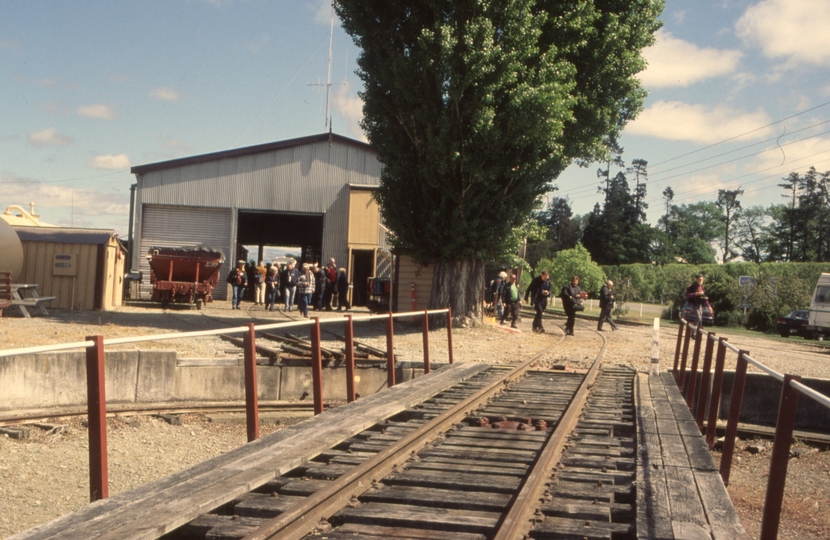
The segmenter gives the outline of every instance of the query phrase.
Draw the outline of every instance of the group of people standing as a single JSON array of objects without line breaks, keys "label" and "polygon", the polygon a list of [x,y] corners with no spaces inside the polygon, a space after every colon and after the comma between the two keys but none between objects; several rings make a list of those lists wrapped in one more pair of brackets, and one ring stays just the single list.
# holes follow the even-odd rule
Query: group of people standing
[{"label": "group of people standing", "polygon": [[[502,272],[492,281],[491,288],[494,308],[502,326],[510,318],[512,328],[517,328],[517,321],[521,298],[516,274],[512,274],[508,277],[506,272]],[[535,314],[532,325],[533,333],[545,333],[542,319],[553,290],[548,271],[543,271],[533,279],[524,294],[525,302],[531,301]],[[565,327],[566,335],[574,336],[575,312],[584,310],[582,303],[587,294],[579,288],[580,276],[573,276],[571,282],[562,287],[559,294],[567,317]],[[601,311],[597,330],[602,331],[604,322],[608,322],[613,331],[617,328],[611,317],[614,305],[613,282],[608,279],[600,291],[600,305]]]},{"label": "group of people standing", "polygon": [[[254,293],[254,305],[263,305],[266,310],[273,311],[277,309],[277,299],[282,298],[285,311],[292,312],[295,306],[303,317],[308,317],[308,309],[333,311],[332,302],[337,294],[337,311],[347,310],[351,308],[348,298],[349,283],[345,268],[337,268],[333,257],[326,266],[321,268],[318,263],[305,263],[300,267],[290,261],[280,268],[275,265],[264,265],[262,260],[257,267],[253,267],[252,277]],[[235,269],[229,273],[227,281],[232,285],[232,309],[240,309],[240,303],[250,282],[245,261],[239,260]]]}]

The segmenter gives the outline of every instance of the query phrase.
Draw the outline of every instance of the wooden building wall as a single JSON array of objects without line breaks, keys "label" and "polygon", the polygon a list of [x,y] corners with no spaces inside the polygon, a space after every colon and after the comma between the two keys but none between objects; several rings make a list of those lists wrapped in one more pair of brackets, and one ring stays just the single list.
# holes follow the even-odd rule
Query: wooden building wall
[{"label": "wooden building wall", "polygon": [[431,293],[433,274],[434,269],[433,265],[425,266],[418,266],[408,255],[398,255],[396,259],[396,278],[393,284],[393,311],[402,312],[412,311],[411,292],[411,284],[415,283],[416,305],[416,310],[427,310]]},{"label": "wooden building wall", "polygon": [[[51,242],[23,241],[24,259],[24,266],[21,279],[14,281],[21,283],[38,284],[37,291],[39,296],[55,296],[55,300],[45,306],[51,308],[84,310],[97,309],[109,309],[122,303],[122,288],[124,257],[117,256],[120,248],[114,238],[108,245],[84,244],[71,244]],[[62,271],[73,275],[58,275],[61,271],[55,269],[56,255],[73,257],[61,261],[70,261],[73,267],[70,271]],[[98,280],[99,272],[103,277]]]}]

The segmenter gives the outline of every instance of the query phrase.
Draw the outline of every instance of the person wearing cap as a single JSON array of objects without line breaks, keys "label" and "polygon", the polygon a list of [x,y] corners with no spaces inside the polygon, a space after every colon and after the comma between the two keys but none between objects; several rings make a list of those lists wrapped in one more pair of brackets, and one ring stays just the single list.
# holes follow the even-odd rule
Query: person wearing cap
[{"label": "person wearing cap", "polygon": [[239,260],[235,269],[231,270],[226,281],[232,286],[232,309],[241,309],[239,305],[243,296],[248,283],[244,260]]},{"label": "person wearing cap", "polygon": [[611,317],[611,313],[614,307],[614,296],[612,292],[614,283],[608,279],[601,289],[600,294],[599,303],[601,311],[598,323],[597,330],[602,331],[604,322],[608,322],[612,329],[612,331],[616,331],[617,327]]}]

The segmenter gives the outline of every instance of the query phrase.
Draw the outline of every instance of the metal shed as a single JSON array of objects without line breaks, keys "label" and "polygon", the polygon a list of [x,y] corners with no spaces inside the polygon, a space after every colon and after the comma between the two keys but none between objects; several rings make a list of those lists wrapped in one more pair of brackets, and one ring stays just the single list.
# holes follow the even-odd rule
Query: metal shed
[{"label": "metal shed", "polygon": [[22,244],[24,253],[24,265],[20,278],[15,277],[15,282],[37,284],[39,296],[56,296],[50,307],[65,309],[92,309],[107,310],[122,304],[124,265],[125,257],[121,246],[113,230],[46,227],[14,227]]},{"label": "metal shed", "polygon": [[[377,206],[370,193],[379,183],[382,166],[368,144],[335,134],[323,134],[133,167],[131,171],[137,178],[132,229],[136,233],[130,260],[132,267],[143,271],[142,298],[149,295],[149,269],[145,257],[150,246],[176,247],[206,245],[221,248],[232,262],[243,245],[300,246],[306,259],[325,263],[333,256],[339,266],[346,266],[353,281],[352,269],[371,267],[370,273],[376,272],[384,235],[380,227]],[[227,290],[220,286],[213,295],[218,299],[227,299]],[[233,264],[225,264],[220,277],[222,283]]]}]

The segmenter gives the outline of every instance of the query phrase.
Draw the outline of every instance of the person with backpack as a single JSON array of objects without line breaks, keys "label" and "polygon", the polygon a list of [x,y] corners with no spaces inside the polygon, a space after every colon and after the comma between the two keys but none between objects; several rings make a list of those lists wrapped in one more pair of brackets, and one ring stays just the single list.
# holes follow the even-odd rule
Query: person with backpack
[{"label": "person with backpack", "polygon": [[508,316],[512,317],[511,324],[511,328],[517,328],[518,309],[521,303],[521,296],[517,282],[517,278],[516,274],[511,274],[509,283],[504,286],[502,295],[502,299],[504,306],[504,312],[501,318],[500,324],[504,325],[505,321]]}]

